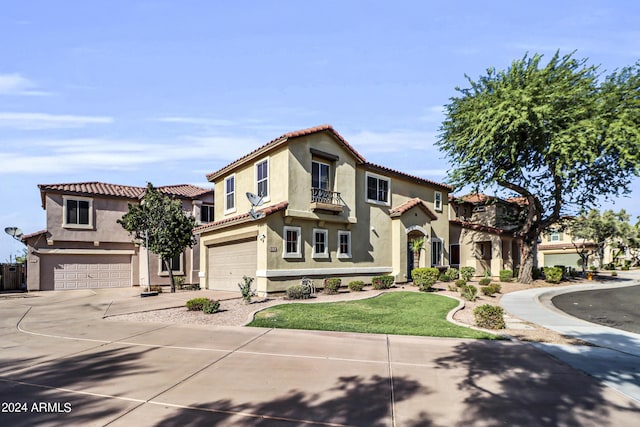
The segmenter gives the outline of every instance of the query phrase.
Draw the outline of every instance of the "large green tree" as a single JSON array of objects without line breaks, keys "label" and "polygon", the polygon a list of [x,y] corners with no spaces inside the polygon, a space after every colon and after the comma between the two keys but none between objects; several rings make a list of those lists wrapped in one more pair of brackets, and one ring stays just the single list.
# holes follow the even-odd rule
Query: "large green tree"
[{"label": "large green tree", "polygon": [[541,62],[542,56],[538,54],[515,61],[506,70],[500,71],[490,68],[476,82],[467,76],[470,88],[456,88],[460,96],[451,97],[441,129],[439,148],[449,156],[452,165],[448,180],[456,187],[494,188],[499,185],[505,193],[521,196],[526,200],[524,214],[517,235],[521,242],[521,263],[519,282],[530,283],[534,257],[534,248],[540,235],[563,216],[595,205],[599,198],[628,193],[631,178],[639,173],[640,143],[640,62],[603,77],[597,66],[588,65],[586,59],[575,59],[572,54],[562,56],[557,52],[545,66]]},{"label": "large green tree", "polygon": [[196,242],[193,232],[196,222],[195,218],[184,211],[180,200],[172,198],[160,192],[149,183],[144,196],[140,204],[129,204],[127,213],[118,221],[137,241],[151,252],[159,256],[170,276],[171,292],[175,292],[174,276],[170,264],[170,260],[179,255],[188,247],[192,247]]},{"label": "large green tree", "polygon": [[568,231],[574,239],[580,239],[584,242],[591,242],[595,244],[594,254],[601,268],[604,264],[605,249],[608,245],[613,251],[624,251],[630,234],[631,226],[629,223],[630,216],[623,210],[619,212],[615,212],[611,210],[606,210],[601,214],[599,210],[591,209],[588,213],[584,213],[575,218],[568,226]]}]

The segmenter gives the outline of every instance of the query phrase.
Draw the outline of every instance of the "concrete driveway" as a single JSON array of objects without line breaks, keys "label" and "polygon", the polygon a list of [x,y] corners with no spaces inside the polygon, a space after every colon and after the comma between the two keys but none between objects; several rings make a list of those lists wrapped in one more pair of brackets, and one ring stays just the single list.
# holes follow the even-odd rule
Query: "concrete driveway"
[{"label": "concrete driveway", "polygon": [[[168,325],[101,320],[104,312],[126,312],[179,305],[194,293],[169,295],[140,299],[134,289],[119,290],[48,292],[35,297],[0,299],[0,397],[0,424],[14,426],[52,425],[167,426],[297,426],[308,425],[331,426],[578,426],[636,426],[640,415],[640,405],[594,379],[525,344],[452,339],[242,328]],[[216,299],[230,296],[215,294]]]}]

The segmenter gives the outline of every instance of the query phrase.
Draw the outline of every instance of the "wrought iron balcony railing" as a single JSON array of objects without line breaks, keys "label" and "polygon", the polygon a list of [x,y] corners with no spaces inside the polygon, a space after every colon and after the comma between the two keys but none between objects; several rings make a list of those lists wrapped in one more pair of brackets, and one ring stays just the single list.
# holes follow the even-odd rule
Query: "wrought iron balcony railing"
[{"label": "wrought iron balcony railing", "polygon": [[316,209],[327,210],[338,212],[342,212],[344,203],[339,192],[330,191],[318,188],[311,188],[311,197],[312,209]]}]

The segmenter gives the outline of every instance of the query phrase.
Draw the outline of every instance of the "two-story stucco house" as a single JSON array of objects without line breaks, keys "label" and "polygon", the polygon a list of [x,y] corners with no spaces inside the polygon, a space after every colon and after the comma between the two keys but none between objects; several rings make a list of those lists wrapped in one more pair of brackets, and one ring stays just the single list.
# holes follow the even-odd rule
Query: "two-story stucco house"
[{"label": "two-story stucco house", "polygon": [[[156,255],[150,254],[148,269],[145,249],[134,243],[131,236],[117,222],[128,210],[128,204],[139,203],[147,188],[96,182],[49,184],[39,185],[43,208],[46,212],[46,229],[22,237],[27,246],[27,290],[56,290],[86,288],[146,286],[150,278],[151,284],[169,284],[168,273]],[[192,213],[201,223],[213,221],[213,190],[187,185],[158,187],[161,192],[181,200],[185,211]],[[175,275],[184,276],[186,283],[198,283],[199,261],[198,247],[193,247],[171,261],[171,267]]]},{"label": "two-story stucco house", "polygon": [[[443,265],[447,263],[449,230],[448,203],[449,186],[370,163],[328,124],[286,134],[273,140],[206,177],[215,184],[215,221],[195,229],[200,236],[200,284],[205,288],[237,291],[243,276],[255,277],[258,293],[281,292],[304,277],[312,278],[319,285],[324,278],[340,277],[344,284],[353,279],[368,281],[375,275],[392,274],[397,282],[406,282],[413,258],[409,251],[409,241],[424,236],[427,242],[420,265]],[[247,192],[262,196],[263,204],[255,209],[258,215],[250,215],[251,205],[246,196]]]},{"label": "two-story stucco house", "polygon": [[514,219],[519,207],[517,200],[504,200],[499,198],[478,193],[475,193],[456,198],[452,196],[449,201],[450,231],[450,265],[457,267],[474,267],[478,276],[488,272],[493,276],[497,276],[501,270],[506,269],[512,270],[519,265],[520,254],[518,240],[512,235],[515,228]]}]

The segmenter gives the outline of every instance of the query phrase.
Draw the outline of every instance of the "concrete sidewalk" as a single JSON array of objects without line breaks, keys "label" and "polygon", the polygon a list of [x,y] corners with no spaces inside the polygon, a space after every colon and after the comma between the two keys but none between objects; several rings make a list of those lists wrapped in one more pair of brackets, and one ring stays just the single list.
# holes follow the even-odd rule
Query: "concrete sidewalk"
[{"label": "concrete sidewalk", "polygon": [[13,426],[54,425],[147,426],[151,425],[254,426],[491,426],[500,425],[635,426],[640,415],[638,404],[536,349],[521,343],[382,335],[224,327],[168,325],[101,320],[106,310],[146,309],[163,301],[175,305],[174,296],[149,302],[125,290],[55,294],[0,301],[0,385],[0,400],[14,403],[0,414],[0,423]]},{"label": "concrete sidewalk", "polygon": [[[592,344],[592,346],[561,345],[542,343],[533,343],[532,345],[552,355],[558,359],[602,381],[640,403],[640,335],[588,322],[571,316],[557,309],[551,302],[553,297],[565,293],[598,289],[610,289],[640,285],[636,279],[627,283],[613,284],[597,283],[558,288],[542,288],[525,290],[504,295],[500,302],[507,312],[522,319],[539,325],[564,335],[576,338]],[[635,279],[638,275],[628,276]]]}]

